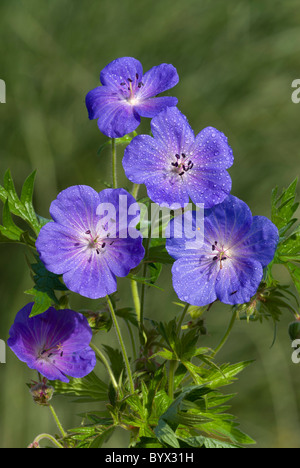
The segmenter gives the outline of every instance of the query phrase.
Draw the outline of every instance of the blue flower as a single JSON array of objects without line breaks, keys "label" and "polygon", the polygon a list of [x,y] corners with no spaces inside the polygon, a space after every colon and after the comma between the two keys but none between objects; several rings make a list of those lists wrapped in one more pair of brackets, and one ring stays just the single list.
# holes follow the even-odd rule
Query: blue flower
[{"label": "blue flower", "polygon": [[60,193],[55,201],[51,203],[50,211],[53,221],[45,225],[41,230],[36,243],[37,250],[43,263],[49,271],[62,276],[66,285],[70,290],[88,298],[95,299],[111,294],[117,290],[116,276],[121,277],[127,276],[130,270],[140,263],[144,255],[141,233],[134,228],[139,221],[139,208],[134,198],[123,189],[106,189],[99,193],[87,186],[74,186],[68,188]]},{"label": "blue flower", "polygon": [[151,126],[153,137],[146,135],[136,136],[126,148],[123,160],[123,165],[127,178],[136,184],[145,184],[150,198],[159,205],[168,205],[179,204],[183,206],[189,202],[189,198],[195,203],[203,203],[206,209],[220,203],[227,197],[231,190],[231,179],[226,169],[233,165],[233,154],[224,134],[211,127],[205,128],[196,137],[186,118],[175,106],[164,110],[151,121]]},{"label": "blue flower", "polygon": [[[172,269],[173,285],[176,292],[180,299],[193,305],[202,306],[209,304],[218,299],[222,302],[228,304],[240,304],[248,302],[256,292],[263,277],[263,270],[273,259],[279,238],[278,230],[274,224],[267,218],[260,216],[253,217],[249,208],[244,202],[233,196],[229,196],[223,203],[204,211],[204,242],[200,245],[196,240],[192,241],[185,237],[182,219],[171,221],[170,226],[171,237],[166,241],[166,247],[170,255],[176,259]],[[192,217],[193,231],[200,227],[194,212]],[[182,218],[186,218],[189,216],[187,212]]]},{"label": "blue flower", "polygon": [[88,324],[87,320],[83,315],[71,310],[57,310],[52,307],[42,314],[29,318],[33,306],[32,302],[19,311],[10,330],[10,337],[7,344],[21,361],[26,363],[30,369],[35,369],[45,377],[50,380],[60,380],[64,382],[69,382],[68,376],[77,378],[81,378],[89,374],[94,368],[96,364],[96,359],[94,351],[89,346],[92,336],[92,332]]},{"label": "blue flower", "polygon": [[178,84],[179,78],[176,70],[172,65],[164,63],[154,67],[144,74],[141,63],[136,59],[129,57],[123,57],[115,60],[110,63],[101,71],[100,78],[102,86],[96,88],[90,91],[86,97],[86,104],[90,119],[98,119],[98,125],[101,132],[111,138],[119,138],[135,130],[140,123],[140,117],[145,117],[152,118],[165,108],[169,106],[176,106],[178,101],[175,97],[153,97],[171,88]]}]

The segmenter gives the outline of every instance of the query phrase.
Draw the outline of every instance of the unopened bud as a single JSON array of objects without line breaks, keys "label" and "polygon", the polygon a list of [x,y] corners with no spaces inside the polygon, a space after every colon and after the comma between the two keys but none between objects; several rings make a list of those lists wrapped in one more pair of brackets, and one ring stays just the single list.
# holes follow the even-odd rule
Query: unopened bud
[{"label": "unopened bud", "polygon": [[53,395],[54,389],[53,387],[48,385],[43,382],[39,382],[41,383],[37,383],[30,388],[30,392],[33,398],[34,402],[40,405],[44,406],[48,406],[48,402],[51,400]]}]

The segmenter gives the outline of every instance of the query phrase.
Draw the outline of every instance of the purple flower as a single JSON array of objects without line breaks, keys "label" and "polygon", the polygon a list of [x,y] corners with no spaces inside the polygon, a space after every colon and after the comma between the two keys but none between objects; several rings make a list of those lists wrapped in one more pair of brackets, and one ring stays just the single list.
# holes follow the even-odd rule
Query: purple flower
[{"label": "purple flower", "polygon": [[179,78],[176,70],[172,65],[164,63],[154,67],[144,74],[141,63],[136,59],[129,57],[123,57],[115,60],[110,63],[101,71],[100,80],[103,86],[95,88],[88,93],[86,97],[86,104],[90,119],[98,119],[98,125],[101,132],[111,138],[119,138],[135,130],[140,123],[140,117],[147,117],[151,118],[158,114],[164,108],[177,105],[177,98],[171,97],[153,97],[171,88],[178,84]]},{"label": "purple flower", "polygon": [[[252,217],[251,211],[244,202],[233,196],[229,196],[223,203],[212,208],[204,211],[204,241],[200,244],[187,239],[184,233],[182,219],[171,221],[170,226],[171,237],[166,241],[166,247],[170,255],[176,259],[172,269],[174,288],[180,299],[193,305],[202,306],[212,303],[217,299],[226,304],[240,304],[248,302],[256,292],[263,276],[263,270],[273,259],[279,238],[278,231],[275,225],[267,218],[260,216]],[[194,232],[198,227],[197,218],[193,212],[192,220]],[[188,212],[183,217],[188,219]]]},{"label": "purple flower", "polygon": [[139,208],[134,198],[123,189],[106,189],[99,193],[90,187],[81,185],[68,188],[60,193],[55,201],[51,204],[50,213],[54,221],[47,224],[42,228],[36,242],[36,246],[41,259],[49,271],[62,276],[65,284],[70,290],[88,298],[95,299],[111,294],[117,290],[116,276],[121,277],[127,276],[130,270],[140,263],[144,255],[141,233],[134,228],[139,221]]},{"label": "purple flower", "polygon": [[231,180],[227,170],[233,163],[233,156],[225,135],[212,127],[205,128],[195,137],[193,132],[186,118],[176,107],[165,109],[151,121],[151,126],[153,137],[146,135],[136,136],[126,148],[123,160],[123,165],[127,178],[138,184],[145,184],[150,198],[159,205],[172,205],[178,203],[183,206],[189,202],[189,197],[195,203],[203,203],[206,209],[220,203],[227,197],[231,190]]},{"label": "purple flower", "polygon": [[96,359],[94,351],[89,346],[92,336],[92,332],[88,324],[87,320],[83,315],[71,310],[57,310],[52,307],[42,314],[29,318],[34,303],[30,303],[18,312],[15,321],[10,330],[10,337],[7,344],[21,361],[26,362],[29,368],[36,370],[49,380],[60,380],[64,382],[70,382],[66,376],[81,378],[92,372],[96,364]]}]

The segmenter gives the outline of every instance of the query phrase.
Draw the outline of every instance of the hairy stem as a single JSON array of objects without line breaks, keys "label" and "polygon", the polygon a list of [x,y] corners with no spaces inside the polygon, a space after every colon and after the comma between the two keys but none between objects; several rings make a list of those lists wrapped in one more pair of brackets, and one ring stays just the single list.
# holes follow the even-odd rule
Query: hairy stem
[{"label": "hairy stem", "polygon": [[111,368],[106,358],[99,348],[98,348],[92,343],[90,343],[90,346],[95,352],[104,365],[109,375],[113,386],[116,391],[118,391],[118,385]]},{"label": "hairy stem", "polygon": [[229,337],[231,331],[234,325],[237,315],[236,311],[234,309],[231,320],[224,336],[219,344],[214,351],[213,350],[212,357],[213,357],[218,353],[227,341]]},{"label": "hairy stem", "polygon": [[39,448],[39,444],[40,441],[45,439],[49,440],[57,447],[61,449],[65,448],[51,435],[47,434],[44,433],[37,436],[34,440],[32,445],[33,445],[37,444],[38,446],[37,448]]},{"label": "hairy stem", "polygon": [[106,297],[111,314],[112,318],[115,328],[118,339],[121,347],[124,360],[129,380],[130,388],[131,393],[134,393],[134,385],[131,371],[129,361],[124,343],[119,326],[117,320],[113,306],[109,296],[106,296]]},{"label": "hairy stem", "polygon": [[111,141],[112,145],[112,172],[113,188],[115,188],[115,190],[118,186],[117,181],[117,162],[116,145],[115,140],[113,137]]},{"label": "hairy stem", "polygon": [[67,437],[67,434],[63,428],[57,415],[52,405],[49,405],[49,407],[51,411],[56,423],[59,430],[60,431],[63,438]]},{"label": "hairy stem", "polygon": [[137,198],[137,197],[140,186],[139,184],[134,184],[132,190],[132,195],[136,200]]}]

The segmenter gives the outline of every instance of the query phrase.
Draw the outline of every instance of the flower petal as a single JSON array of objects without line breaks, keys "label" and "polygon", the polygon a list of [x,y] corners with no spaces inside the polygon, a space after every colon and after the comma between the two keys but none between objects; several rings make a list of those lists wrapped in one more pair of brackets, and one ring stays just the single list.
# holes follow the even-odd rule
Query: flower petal
[{"label": "flower petal", "polygon": [[145,98],[156,96],[156,95],[174,87],[179,81],[179,77],[176,69],[173,65],[164,63],[157,66],[155,66],[145,73],[142,79],[143,85],[140,89],[138,96],[147,99]]},{"label": "flower petal", "polygon": [[101,84],[113,88],[119,89],[121,82],[129,80],[128,78],[135,82],[137,73],[141,79],[143,75],[143,69],[141,63],[137,59],[130,57],[123,57],[115,60],[111,62],[101,71],[100,78]]},{"label": "flower petal", "polygon": [[151,124],[152,133],[155,139],[157,139],[160,144],[163,145],[169,158],[173,156],[177,153],[188,153],[195,139],[193,130],[190,126],[186,117],[175,107],[169,107],[162,111],[162,112],[152,119]]},{"label": "flower petal", "polygon": [[149,98],[144,101],[142,101],[138,104],[134,106],[135,111],[142,117],[153,118],[163,110],[168,107],[173,107],[177,105],[178,99],[174,97],[170,97],[166,96],[167,97],[159,97]]},{"label": "flower petal", "polygon": [[235,246],[235,250],[239,251],[246,256],[250,256],[258,261],[265,267],[273,260],[279,239],[279,235],[277,227],[267,218],[262,216],[255,216],[251,227],[245,239],[242,240],[241,244]]},{"label": "flower petal", "polygon": [[232,186],[231,178],[226,170],[208,169],[197,168],[196,163],[194,163],[194,167],[185,174],[183,176],[185,182],[186,182],[189,195],[191,199],[194,203],[203,204],[205,208],[210,208],[223,202],[230,193]]},{"label": "flower petal", "polygon": [[205,257],[195,254],[187,254],[187,255],[176,260],[172,268],[173,284],[174,289],[180,299],[192,305],[203,306],[214,302],[217,298],[214,286],[218,272],[213,263]]},{"label": "flower petal", "polygon": [[228,143],[228,139],[223,133],[212,127],[207,127],[200,132],[196,137],[193,152],[194,154],[193,159],[194,163],[203,168],[214,168],[227,169],[232,166],[234,159],[232,150]]},{"label": "flower petal", "polygon": [[205,234],[205,238],[212,244],[217,241],[230,249],[246,235],[251,227],[252,223],[252,215],[250,210],[246,203],[231,195],[229,195],[222,203],[208,210],[205,210],[205,220],[204,224]]},{"label": "flower petal", "polygon": [[227,259],[227,261],[222,263],[222,270],[220,270],[216,280],[215,290],[218,298],[222,302],[228,304],[242,304],[250,301],[256,292],[263,277],[263,269],[259,261],[248,258],[246,259],[237,259],[231,260]]},{"label": "flower petal", "polygon": [[75,264],[73,269],[64,273],[63,278],[66,285],[70,290],[88,298],[95,299],[101,298],[113,293],[117,290],[117,283],[115,275],[112,272],[106,259],[104,254],[97,255],[96,253],[92,252],[89,258],[85,258]]}]

